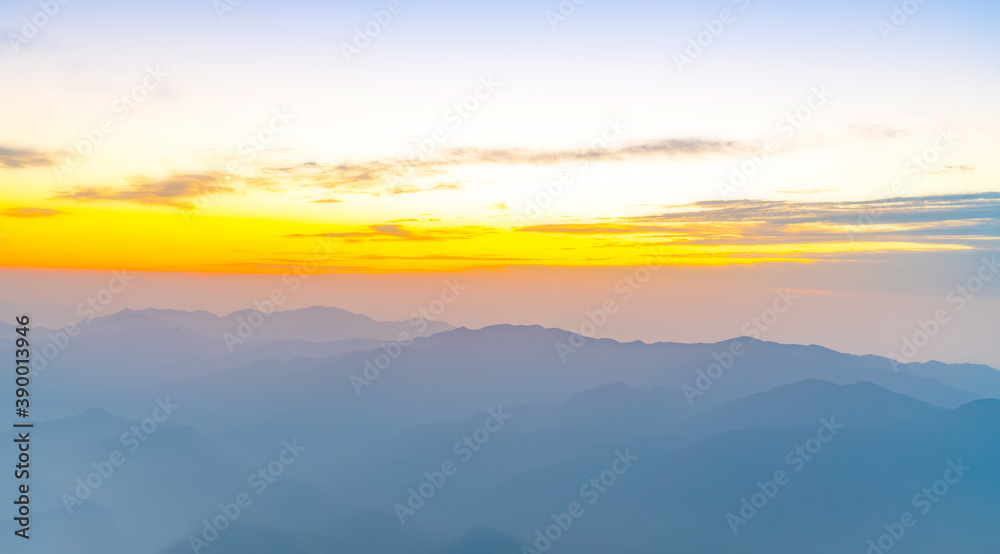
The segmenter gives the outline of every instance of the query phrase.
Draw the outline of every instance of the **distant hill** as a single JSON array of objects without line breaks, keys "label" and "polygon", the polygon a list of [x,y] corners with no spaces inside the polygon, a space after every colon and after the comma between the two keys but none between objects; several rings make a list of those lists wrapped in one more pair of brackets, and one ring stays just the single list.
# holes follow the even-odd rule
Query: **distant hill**
[{"label": "distant hill", "polygon": [[[381,322],[337,308],[312,307],[250,318],[252,311],[246,310],[220,317],[210,313],[155,309],[127,310],[80,323],[75,337],[37,327],[33,328],[34,367],[39,375],[35,386],[43,387],[51,401],[43,408],[46,417],[61,417],[88,407],[77,400],[86,392],[113,387],[147,386],[167,382],[187,380],[269,359],[330,358],[350,352],[370,350],[386,342],[393,342],[405,331],[410,337],[425,336],[454,328],[444,322]],[[13,356],[13,345],[5,340],[0,346],[0,353]],[[11,332],[11,327],[0,326],[0,332]],[[10,398],[1,398],[0,407],[4,407]]]}]

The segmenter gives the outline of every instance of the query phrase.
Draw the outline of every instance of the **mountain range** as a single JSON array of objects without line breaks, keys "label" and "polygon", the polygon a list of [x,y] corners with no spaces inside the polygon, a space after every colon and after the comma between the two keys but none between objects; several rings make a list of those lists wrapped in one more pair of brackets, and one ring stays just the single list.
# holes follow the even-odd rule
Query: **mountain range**
[{"label": "mountain range", "polygon": [[[228,316],[160,310],[127,311],[93,320],[32,380],[36,414],[33,488],[38,552],[221,553],[407,553],[430,554],[556,552],[595,553],[840,552],[885,553],[995,552],[1000,536],[994,523],[1000,515],[1000,428],[1000,372],[982,365],[931,363],[895,365],[885,358],[844,354],[816,346],[785,345],[741,337],[714,344],[647,343],[585,339],[559,329],[502,325],[473,330],[435,323],[413,340],[397,340],[411,322],[381,323],[337,309],[314,308],[275,313],[230,355],[220,336],[247,311]],[[205,531],[242,492],[252,501],[209,542]],[[106,476],[109,458],[117,450],[125,460]],[[571,345],[577,352],[560,357],[560,345]],[[291,444],[301,445],[301,454],[289,460]],[[271,476],[259,494],[260,470]]]}]

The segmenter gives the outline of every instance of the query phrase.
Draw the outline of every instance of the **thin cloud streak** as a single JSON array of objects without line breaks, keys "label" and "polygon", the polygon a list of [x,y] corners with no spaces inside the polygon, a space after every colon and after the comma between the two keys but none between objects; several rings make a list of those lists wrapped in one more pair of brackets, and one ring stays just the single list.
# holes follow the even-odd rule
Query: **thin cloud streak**
[{"label": "thin cloud streak", "polygon": [[56,155],[54,154],[32,149],[25,149],[6,147],[0,146],[0,168],[11,169],[19,169],[33,167],[46,167],[55,166],[57,163]]},{"label": "thin cloud streak", "polygon": [[233,188],[218,183],[218,177],[214,175],[178,174],[165,179],[156,181],[142,178],[136,180],[126,188],[119,189],[108,187],[78,187],[70,191],[57,194],[54,198],[89,202],[96,201],[115,201],[132,202],[140,204],[170,206],[185,210],[193,210],[194,206],[191,200],[198,197],[207,195],[236,192]]}]

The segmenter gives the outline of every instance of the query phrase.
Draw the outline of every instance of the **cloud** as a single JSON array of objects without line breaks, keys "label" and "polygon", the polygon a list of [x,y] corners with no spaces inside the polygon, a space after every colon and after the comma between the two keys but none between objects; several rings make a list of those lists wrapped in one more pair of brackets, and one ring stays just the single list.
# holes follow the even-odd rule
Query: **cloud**
[{"label": "cloud", "polygon": [[537,261],[531,258],[519,257],[510,257],[486,255],[477,255],[431,254],[410,256],[404,255],[364,254],[356,256],[352,258],[371,260],[414,260],[418,261],[425,260],[466,261],[512,262],[530,262]]},{"label": "cloud", "polygon": [[217,176],[206,174],[177,174],[165,179],[156,181],[143,178],[136,179],[128,186],[124,188],[98,187],[78,187],[68,192],[57,194],[55,198],[80,201],[116,201],[133,202],[142,204],[170,206],[185,210],[195,209],[192,200],[198,197],[216,194],[236,192],[233,188],[219,184]]},{"label": "cloud", "polygon": [[722,156],[733,156],[746,152],[750,147],[742,142],[695,138],[686,139],[664,139],[646,142],[615,148],[602,148],[571,150],[485,149],[453,149],[442,152],[442,157],[429,163],[449,165],[484,164],[554,165],[566,162],[591,162],[622,161],[643,158],[658,158],[687,159]]},{"label": "cloud", "polygon": [[525,232],[567,234],[597,234],[602,235],[659,233],[670,232],[677,229],[669,226],[636,225],[584,224],[551,224],[549,225],[539,225],[519,228],[518,231]]},{"label": "cloud", "polygon": [[21,149],[5,147],[0,146],[0,168],[17,169],[32,167],[40,167],[55,166],[57,163],[55,155],[31,149]]},{"label": "cloud", "polygon": [[385,224],[383,225],[375,225],[371,226],[372,230],[379,234],[395,236],[405,238],[413,238],[413,234],[406,230],[404,230],[402,226],[397,224]]},{"label": "cloud", "polygon": [[50,217],[68,213],[56,209],[23,207],[11,208],[2,213],[6,217],[27,218],[33,218]]},{"label": "cloud", "polygon": [[865,214],[878,214],[879,222],[902,223],[927,222],[941,222],[959,219],[994,218],[1000,217],[1000,193],[984,193],[945,195],[918,197],[901,197],[864,201],[828,202],[767,201],[759,200],[707,201],[674,207],[670,212],[637,218],[646,221],[764,221],[783,224],[812,223],[857,224],[866,220]]},{"label": "cloud", "polygon": [[[740,155],[751,148],[742,142],[699,138],[653,140],[609,149],[592,148],[556,150],[456,148],[408,158],[389,158],[326,164],[313,161],[288,166],[260,167],[252,176],[238,179],[243,187],[280,193],[292,187],[311,187],[349,193],[400,195],[436,191],[453,191],[463,189],[462,182],[441,182],[432,186],[415,185],[412,180],[444,176],[451,168],[474,165],[545,166],[567,163],[614,162],[647,159],[681,159],[685,160]],[[216,174],[190,174],[182,173],[156,182],[139,176],[127,187],[80,187],[58,194],[57,198],[82,201],[120,201],[173,206],[183,209],[193,209],[190,200],[201,195],[238,192],[232,186],[219,184]],[[311,203],[338,203],[343,199],[321,198]]]},{"label": "cloud", "polygon": [[320,199],[311,201],[311,203],[339,203],[343,202],[343,200],[334,198],[323,198],[325,199]]},{"label": "cloud", "polygon": [[446,190],[459,190],[463,188],[462,184],[454,183],[443,183],[427,188],[423,188],[411,186],[402,187],[402,186],[389,189],[389,193],[394,195],[411,193],[435,191]]},{"label": "cloud", "polygon": [[847,128],[863,138],[872,139],[889,139],[901,136],[907,136],[911,134],[907,131],[902,129],[881,124],[875,124],[865,125],[858,124],[854,125],[848,125]]},{"label": "cloud", "polygon": [[[288,238],[327,238],[350,244],[469,240],[494,233],[545,234],[560,248],[606,248],[608,253],[618,249],[661,246],[670,248],[671,256],[680,259],[728,258],[759,261],[860,259],[877,253],[902,252],[993,250],[1000,248],[1000,193],[976,193],[861,201],[817,202],[756,200],[709,201],[673,206],[659,206],[656,212],[640,216],[541,224],[513,229],[480,226],[428,227],[399,220],[363,227],[331,229],[327,232],[284,235]],[[439,251],[420,252],[413,243],[413,250],[371,253],[366,259],[406,259],[440,255]],[[468,261],[521,263],[525,260],[504,260],[472,255]],[[614,255],[606,259],[591,256],[578,261],[587,263],[612,262]],[[809,294],[823,294],[819,289]]]},{"label": "cloud", "polygon": [[345,192],[367,192],[387,183],[387,176],[398,174],[402,167],[392,160],[375,160],[366,162],[354,163],[323,164],[316,162],[307,162],[293,166],[276,168],[263,167],[258,170],[256,175],[242,180],[246,187],[265,190],[281,191],[290,183],[297,185],[339,190]]},{"label": "cloud", "polygon": [[422,241],[464,239],[479,236],[489,233],[500,232],[496,229],[476,226],[470,226],[450,228],[411,229],[398,224],[381,224],[369,226],[360,230],[328,232],[324,233],[283,235],[287,238],[331,238],[342,239],[352,242],[376,240],[407,240]]},{"label": "cloud", "polygon": [[429,188],[413,185],[410,181],[417,178],[430,178],[442,176],[451,168],[474,165],[549,166],[565,163],[616,162],[646,159],[677,159],[684,160],[736,156],[751,150],[750,145],[737,141],[698,138],[664,139],[605,149],[598,148],[543,150],[520,148],[495,149],[467,148],[446,149],[427,155],[420,153],[409,158],[403,157],[326,164],[311,162],[276,168],[262,168],[256,177],[244,180],[248,187],[279,191],[290,183],[349,192],[377,194],[398,194],[461,189],[461,183],[442,183]]},{"label": "cloud", "polygon": [[943,245],[979,249],[1000,247],[1000,192],[897,198],[866,201],[830,202],[767,201],[759,200],[708,201],[676,206],[664,206],[667,212],[599,222],[568,223],[531,226],[515,229],[519,232],[583,235],[643,235],[647,238],[666,238],[673,244],[708,245],[755,245],[873,242]]},{"label": "cloud", "polygon": [[299,234],[285,235],[286,238],[334,238],[354,239],[397,238],[404,238],[409,239],[414,237],[413,233],[405,229],[401,225],[395,224],[383,224],[381,225],[373,225],[364,230],[357,231],[332,232],[313,234]]},{"label": "cloud", "polygon": [[932,171],[924,172],[924,174],[945,174],[968,171],[975,171],[976,167],[964,165],[958,166],[946,165],[938,170]]}]

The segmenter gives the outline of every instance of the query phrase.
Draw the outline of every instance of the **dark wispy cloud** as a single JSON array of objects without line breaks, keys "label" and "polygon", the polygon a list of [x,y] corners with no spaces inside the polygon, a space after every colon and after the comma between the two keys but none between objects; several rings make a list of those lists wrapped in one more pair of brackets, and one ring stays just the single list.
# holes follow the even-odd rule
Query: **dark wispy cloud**
[{"label": "dark wispy cloud", "polygon": [[[694,137],[651,140],[607,148],[559,149],[499,148],[455,148],[407,157],[393,157],[325,163],[313,161],[291,165],[256,167],[250,175],[220,184],[216,174],[178,174],[159,182],[140,178],[123,188],[106,186],[78,188],[58,194],[58,198],[80,200],[113,200],[177,206],[186,209],[190,208],[190,199],[205,194],[237,193],[246,188],[280,193],[301,187],[335,190],[338,194],[353,193],[376,195],[395,195],[437,191],[453,191],[462,189],[466,183],[447,179],[456,168],[481,165],[526,166],[553,166],[561,164],[612,163],[652,160],[703,160],[738,157],[760,147],[756,142]],[[343,198],[319,198],[312,203],[341,203]],[[877,133],[893,135],[900,131],[878,128]],[[18,163],[26,163],[32,157],[22,154]]]},{"label": "dark wispy cloud", "polygon": [[482,164],[537,165],[553,165],[566,162],[583,162],[622,161],[640,158],[661,158],[684,159],[738,155],[749,150],[750,146],[741,142],[696,138],[686,139],[664,139],[623,146],[616,148],[602,148],[566,150],[490,149],[456,149],[444,151],[439,159],[433,159],[426,163],[453,165]]},{"label": "dark wispy cloud", "polygon": [[401,175],[405,168],[401,162],[390,160],[374,160],[369,162],[325,164],[309,162],[296,165],[276,168],[264,167],[258,169],[254,175],[243,179],[246,186],[250,188],[275,191],[285,190],[288,186],[307,186],[334,189],[344,192],[368,192],[386,183],[389,176]]},{"label": "dark wispy cloud", "polygon": [[385,235],[389,235],[402,238],[414,238],[414,234],[411,232],[405,229],[400,225],[396,224],[385,224],[381,225],[376,225],[370,226],[375,233]]},{"label": "dark wispy cloud", "polygon": [[807,223],[824,223],[840,225],[855,225],[867,223],[939,223],[951,221],[1000,218],[1000,192],[891,198],[864,201],[820,202],[773,201],[751,200],[727,201],[706,201],[677,207],[673,211],[638,218],[645,221],[713,221],[736,222],[759,221],[787,225]]},{"label": "dark wispy cloud", "polygon": [[897,242],[956,245],[971,248],[995,248],[1000,245],[1000,193],[984,193],[892,198],[867,201],[825,202],[769,201],[758,200],[708,201],[676,206],[665,206],[662,213],[607,221],[541,225],[519,228],[518,232],[587,235],[646,235],[689,244],[724,245],[854,242]]},{"label": "dark wispy cloud", "polygon": [[44,208],[23,207],[9,208],[3,212],[3,216],[7,217],[28,218],[33,218],[50,217],[68,213],[56,209]]},{"label": "dark wispy cloud", "polygon": [[54,196],[60,199],[82,201],[114,201],[133,202],[143,204],[171,206],[186,210],[194,209],[193,200],[198,197],[235,192],[233,188],[220,184],[218,176],[198,174],[178,174],[162,180],[137,179],[124,188],[100,187],[78,187]]},{"label": "dark wispy cloud", "polygon": [[[241,192],[244,188],[283,193],[291,188],[308,187],[335,190],[339,193],[359,193],[375,195],[395,195],[437,191],[453,191],[463,189],[464,183],[456,181],[444,182],[444,178],[451,168],[479,165],[547,166],[569,163],[592,163],[661,159],[688,160],[738,156],[752,149],[753,145],[737,141],[700,138],[654,140],[611,148],[560,149],[544,150],[521,148],[492,149],[472,148],[447,149],[411,158],[389,158],[333,163],[306,162],[294,165],[255,168],[251,175],[221,184],[218,174],[201,174],[181,173],[159,181],[138,177],[125,187],[100,186],[80,187],[58,193],[55,198],[83,201],[108,200],[174,206],[183,209],[194,209],[191,200],[199,196]],[[38,153],[0,149],[0,166],[4,152],[10,152],[9,164],[41,163],[45,159]],[[341,198],[320,198],[311,203],[341,203]],[[428,178],[438,178],[440,182],[429,186],[425,183]]]},{"label": "dark wispy cloud", "polygon": [[55,166],[57,162],[55,154],[44,152],[38,150],[13,148],[0,146],[0,168],[7,168],[16,169],[32,167],[38,167]]},{"label": "dark wispy cloud", "polygon": [[275,168],[261,168],[256,176],[244,180],[249,187],[280,191],[290,183],[339,190],[345,192],[360,192],[374,194],[398,194],[461,189],[462,183],[443,183],[430,187],[413,185],[412,179],[443,176],[449,168],[477,165],[547,166],[565,163],[618,162],[648,159],[672,159],[685,160],[737,156],[750,150],[753,146],[737,141],[694,138],[647,141],[615,148],[604,148],[541,150],[522,148],[493,149],[467,148],[446,149],[423,156],[408,158],[388,158],[327,164],[313,162]]}]

